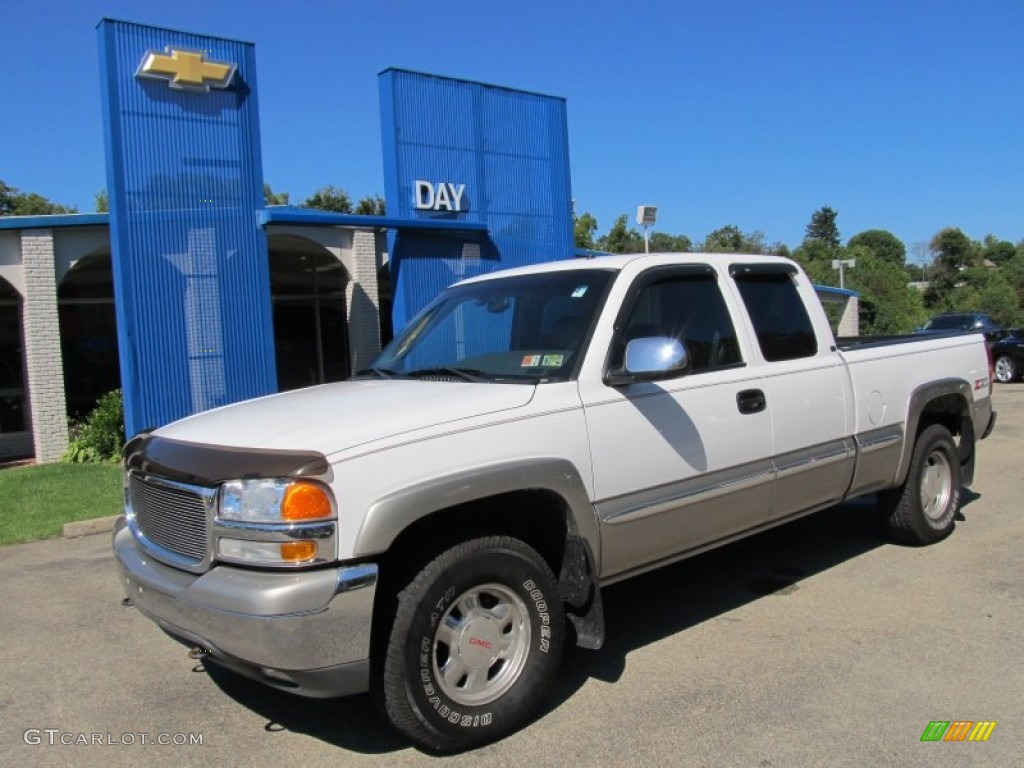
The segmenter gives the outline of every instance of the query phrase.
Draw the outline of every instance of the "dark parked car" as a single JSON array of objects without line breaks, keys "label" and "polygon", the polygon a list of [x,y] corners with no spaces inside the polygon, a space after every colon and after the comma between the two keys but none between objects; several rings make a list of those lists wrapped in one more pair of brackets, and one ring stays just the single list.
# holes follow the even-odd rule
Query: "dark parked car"
[{"label": "dark parked car", "polygon": [[1019,379],[1024,371],[1024,328],[1011,329],[1007,336],[995,344],[992,348],[996,382],[1007,383]]},{"label": "dark parked car", "polygon": [[920,328],[916,332],[920,334],[931,334],[973,331],[983,333],[990,343],[996,342],[1005,335],[1003,330],[993,322],[988,314],[977,312],[963,312],[961,313],[945,313],[934,317],[929,320]]}]

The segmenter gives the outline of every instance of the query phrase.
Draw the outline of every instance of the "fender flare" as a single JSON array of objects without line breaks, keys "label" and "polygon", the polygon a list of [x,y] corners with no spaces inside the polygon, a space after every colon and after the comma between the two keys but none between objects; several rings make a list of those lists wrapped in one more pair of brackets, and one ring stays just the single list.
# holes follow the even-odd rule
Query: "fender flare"
[{"label": "fender flare", "polygon": [[594,649],[602,647],[604,636],[603,610],[598,579],[601,550],[597,515],[580,474],[574,465],[564,458],[543,457],[501,463],[462,471],[432,479],[391,492],[373,503],[365,516],[355,542],[354,557],[370,557],[386,551],[408,526],[443,509],[512,492],[541,490],[556,493],[565,503],[567,533],[559,584],[566,603],[567,613],[576,630],[578,645]]},{"label": "fender flare", "polygon": [[[974,408],[973,391],[969,383],[961,379],[949,378],[927,383],[916,388],[911,394],[908,405],[904,442],[893,485],[898,486],[903,483],[908,473],[922,413],[929,402],[940,397],[952,395],[963,399],[964,409],[963,415],[972,423],[964,428],[963,435],[974,441],[973,416]],[[973,454],[973,445],[961,447],[961,460],[965,460]]]}]

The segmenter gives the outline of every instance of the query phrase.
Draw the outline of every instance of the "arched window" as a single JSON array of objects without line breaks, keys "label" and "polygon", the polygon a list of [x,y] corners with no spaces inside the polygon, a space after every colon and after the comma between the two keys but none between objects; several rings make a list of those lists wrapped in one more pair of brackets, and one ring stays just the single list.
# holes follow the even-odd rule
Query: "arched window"
[{"label": "arched window", "polygon": [[278,384],[279,390],[283,391],[321,383],[344,380],[350,373],[345,291],[348,278],[342,264],[329,252],[320,246],[303,238],[288,235],[270,237],[269,258]]},{"label": "arched window", "polygon": [[6,280],[0,277],[0,433],[23,432],[26,428],[25,408],[26,410],[22,319],[22,303],[20,295]]},{"label": "arched window", "polygon": [[76,262],[64,277],[58,289],[58,307],[68,415],[73,418],[81,418],[88,414],[102,395],[121,386],[120,377],[117,330],[113,290],[113,279],[110,253],[105,251],[91,254]]},{"label": "arched window", "polygon": [[379,308],[380,340],[381,348],[393,339],[392,311],[393,305],[393,293],[391,283],[390,264],[386,263],[378,269],[377,274]]}]

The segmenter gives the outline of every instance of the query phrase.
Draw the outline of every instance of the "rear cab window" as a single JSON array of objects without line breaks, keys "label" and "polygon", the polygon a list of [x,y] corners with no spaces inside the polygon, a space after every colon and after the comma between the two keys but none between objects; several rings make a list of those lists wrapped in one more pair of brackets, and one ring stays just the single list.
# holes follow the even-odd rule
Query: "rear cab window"
[{"label": "rear cab window", "polygon": [[729,268],[751,321],[762,355],[767,362],[776,362],[816,356],[818,350],[818,342],[812,322],[795,282],[796,269],[789,264],[734,264]]}]

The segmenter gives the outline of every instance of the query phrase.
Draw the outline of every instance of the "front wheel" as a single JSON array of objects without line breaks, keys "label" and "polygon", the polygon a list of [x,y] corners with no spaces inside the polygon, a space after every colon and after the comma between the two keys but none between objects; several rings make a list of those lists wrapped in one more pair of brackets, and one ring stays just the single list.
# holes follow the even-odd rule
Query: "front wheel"
[{"label": "front wheel", "polygon": [[498,739],[517,729],[534,714],[559,666],[565,635],[565,617],[557,583],[545,561],[523,541],[507,537],[487,537],[468,541],[449,549],[428,564],[401,593],[383,665],[382,692],[386,714],[396,728],[418,742],[439,751],[458,751]]},{"label": "front wheel", "polygon": [[932,424],[920,433],[915,444],[907,476],[902,486],[879,494],[879,503],[887,518],[887,528],[894,538],[912,544],[929,544],[948,536],[954,529],[956,516],[960,506],[961,484],[961,468],[957,448],[949,431],[942,425]]},{"label": "front wheel", "polygon": [[995,360],[994,369],[995,380],[1001,383],[1009,383],[1014,381],[1017,377],[1018,373],[1015,361],[1010,357],[1006,355],[1002,355]]}]

